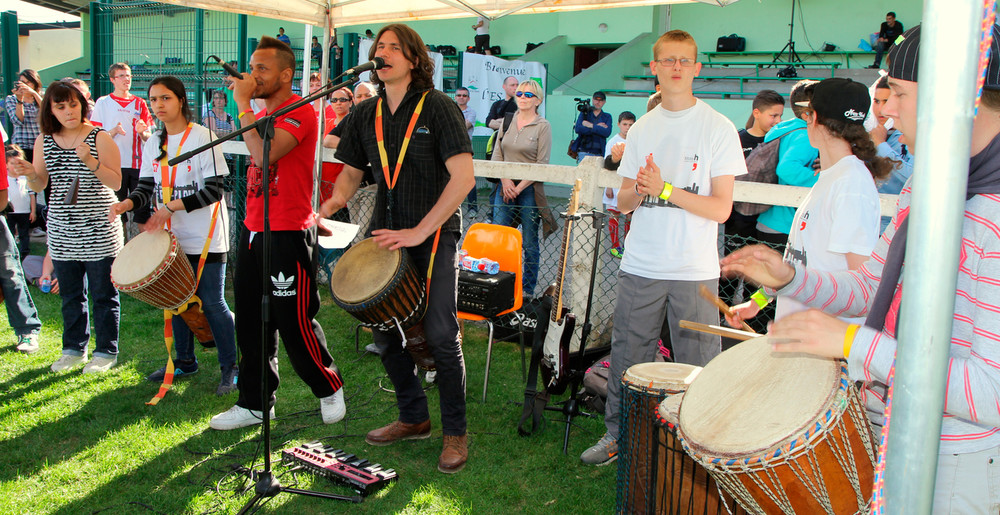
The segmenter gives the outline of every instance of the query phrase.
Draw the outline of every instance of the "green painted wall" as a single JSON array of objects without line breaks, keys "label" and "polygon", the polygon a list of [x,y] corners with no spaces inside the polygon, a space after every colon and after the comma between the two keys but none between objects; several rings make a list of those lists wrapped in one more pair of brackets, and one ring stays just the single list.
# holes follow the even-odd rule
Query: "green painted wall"
[{"label": "green painted wall", "polygon": [[[922,2],[918,0],[797,0],[796,5],[794,35],[797,52],[817,50],[827,41],[847,50],[856,49],[860,39],[867,39],[867,34],[877,32],[887,12],[894,11],[905,28],[918,24],[922,16]],[[788,40],[792,0],[744,0],[721,8],[705,4],[684,4],[671,7],[671,28],[686,30],[694,36],[701,50],[714,50],[718,36],[736,33],[747,38],[747,50],[780,50]]]}]

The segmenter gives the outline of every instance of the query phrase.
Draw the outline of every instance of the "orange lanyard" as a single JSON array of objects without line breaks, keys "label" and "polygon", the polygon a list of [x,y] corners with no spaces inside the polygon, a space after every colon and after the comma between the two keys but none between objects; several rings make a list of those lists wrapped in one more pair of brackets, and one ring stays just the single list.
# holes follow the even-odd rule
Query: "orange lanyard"
[{"label": "orange lanyard", "polygon": [[423,106],[428,90],[423,93],[415,109],[405,133],[402,146],[396,163],[395,172],[390,179],[390,173],[387,154],[384,142],[384,135],[382,114],[383,100],[381,95],[377,102],[375,128],[378,148],[383,172],[388,189],[392,190],[398,180],[401,168],[411,137],[414,128]]},{"label": "orange lanyard", "polygon": [[[166,157],[166,142],[164,142],[164,157],[161,161],[160,165],[161,171],[161,178],[162,198],[164,205],[172,199],[172,193],[174,186],[178,165],[171,167],[168,165]],[[183,146],[191,132],[194,123],[189,123],[179,143],[175,157],[181,154]],[[170,229],[170,220],[168,218],[167,225]]]}]

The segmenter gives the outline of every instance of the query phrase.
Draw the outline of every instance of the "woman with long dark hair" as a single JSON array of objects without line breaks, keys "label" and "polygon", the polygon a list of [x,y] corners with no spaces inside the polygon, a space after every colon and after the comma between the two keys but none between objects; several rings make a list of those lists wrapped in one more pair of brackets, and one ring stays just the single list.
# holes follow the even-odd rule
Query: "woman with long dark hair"
[{"label": "woman with long dark hair", "polygon": [[[884,157],[878,157],[876,147],[862,125],[871,107],[871,100],[866,86],[848,79],[825,79],[814,87],[812,100],[798,105],[807,109],[803,116],[810,144],[819,150],[820,162],[819,178],[795,213],[784,256],[786,262],[799,263],[821,271],[858,270],[869,257],[880,236],[880,205],[875,182],[890,175],[894,162]],[[752,318],[766,302],[761,290],[754,294],[755,299],[735,308],[736,315],[728,319],[736,328],[742,319]],[[806,308],[795,300],[781,297],[777,303],[775,320]]]},{"label": "woman with long dark hair", "polygon": [[[84,373],[105,372],[117,363],[120,313],[119,295],[110,278],[111,265],[124,243],[120,219],[108,220],[107,211],[116,200],[115,192],[121,184],[120,154],[112,138],[89,122],[89,109],[84,93],[71,83],[56,81],[49,85],[40,106],[38,118],[41,135],[34,141],[34,161],[30,164],[23,160],[16,162],[17,174],[28,177],[28,186],[40,193],[51,183],[48,213],[48,244],[55,272],[59,279],[64,328],[62,357],[51,366],[53,371],[63,371],[85,363]],[[92,360],[86,362],[90,334],[88,295],[93,299],[96,343]]]},{"label": "woman with long dark hair", "polygon": [[[108,218],[115,219],[124,212],[154,204],[157,208],[146,225],[146,231],[159,231],[169,227],[196,273],[205,244],[209,242],[203,270],[195,293],[199,297],[218,350],[221,380],[215,394],[222,395],[235,390],[235,381],[238,374],[234,319],[224,297],[226,259],[229,248],[229,227],[224,195],[224,181],[229,172],[219,145],[171,168],[166,160],[203,145],[214,139],[210,129],[192,122],[192,114],[183,83],[174,76],[160,76],[150,83],[148,97],[151,109],[163,126],[146,143],[138,187],[125,200],[110,207]],[[175,376],[188,375],[198,371],[192,333],[181,318],[174,316],[172,322],[177,358],[175,362]],[[166,366],[148,376],[150,382],[162,382],[166,371]]]}]

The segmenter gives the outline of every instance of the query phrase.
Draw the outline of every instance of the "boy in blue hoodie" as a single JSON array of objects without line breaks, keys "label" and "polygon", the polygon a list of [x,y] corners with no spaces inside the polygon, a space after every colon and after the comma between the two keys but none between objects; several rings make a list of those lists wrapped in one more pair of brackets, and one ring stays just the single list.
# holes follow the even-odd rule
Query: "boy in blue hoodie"
[{"label": "boy in blue hoodie", "polygon": [[[803,80],[794,85],[790,94],[790,102],[795,118],[775,125],[765,136],[764,144],[782,137],[779,146],[779,155],[777,167],[778,184],[805,187],[813,187],[818,177],[813,164],[819,156],[818,150],[810,145],[805,129],[807,123],[801,118],[807,109],[796,104],[811,101],[812,90],[817,81]],[[757,239],[778,248],[779,252],[783,252],[795,213],[795,208],[786,206],[773,206],[758,217],[757,230]]]}]

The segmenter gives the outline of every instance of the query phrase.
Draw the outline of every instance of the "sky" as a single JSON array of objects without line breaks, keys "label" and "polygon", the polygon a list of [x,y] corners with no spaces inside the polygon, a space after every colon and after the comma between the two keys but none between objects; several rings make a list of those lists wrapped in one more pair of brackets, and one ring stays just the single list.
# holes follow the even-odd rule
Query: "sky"
[{"label": "sky", "polygon": [[19,0],[5,0],[3,10],[12,10],[18,13],[19,24],[34,23],[43,23],[61,21],[79,21],[79,16],[70,15],[54,10],[37,6],[33,4]]}]

